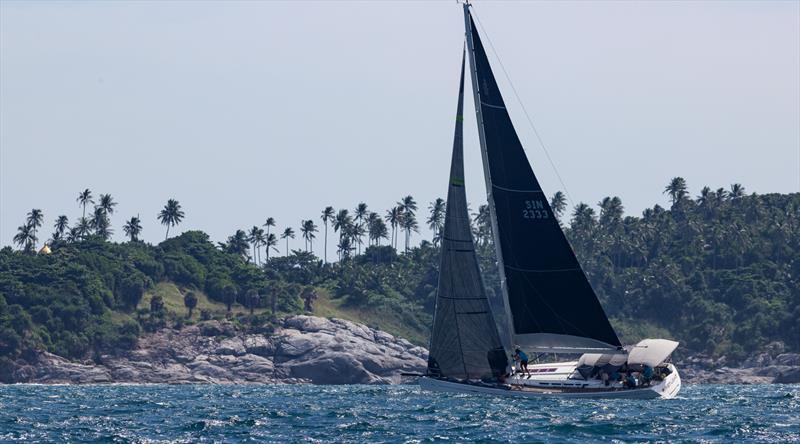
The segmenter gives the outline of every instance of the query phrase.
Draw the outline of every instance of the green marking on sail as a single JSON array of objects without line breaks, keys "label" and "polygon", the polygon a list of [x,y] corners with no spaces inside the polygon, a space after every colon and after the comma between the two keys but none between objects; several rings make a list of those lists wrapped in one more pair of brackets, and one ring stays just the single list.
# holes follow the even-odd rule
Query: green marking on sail
[{"label": "green marking on sail", "polygon": [[463,178],[451,177],[450,182],[451,185],[456,186],[464,186],[464,180]]},{"label": "green marking on sail", "polygon": [[463,122],[463,115],[457,115],[456,117],[456,121],[459,122]]}]

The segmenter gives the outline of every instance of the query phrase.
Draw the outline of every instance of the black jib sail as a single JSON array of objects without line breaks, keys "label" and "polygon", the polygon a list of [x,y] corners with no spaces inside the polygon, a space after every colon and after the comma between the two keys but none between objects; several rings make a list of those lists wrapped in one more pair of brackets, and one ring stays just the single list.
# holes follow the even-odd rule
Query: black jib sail
[{"label": "black jib sail", "polygon": [[507,360],[489,305],[483,284],[474,247],[464,185],[463,144],[463,116],[464,62],[463,57],[452,158],[444,226],[441,235],[441,250],[440,269],[433,326],[428,361],[428,373],[432,375],[468,379],[480,379],[500,376],[506,372]]},{"label": "black jib sail", "polygon": [[620,342],[561,229],[535,176],[509,116],[469,9],[465,5],[465,20],[472,72],[472,77],[489,199],[501,276],[513,325],[513,342],[533,351],[573,352],[619,349]]}]

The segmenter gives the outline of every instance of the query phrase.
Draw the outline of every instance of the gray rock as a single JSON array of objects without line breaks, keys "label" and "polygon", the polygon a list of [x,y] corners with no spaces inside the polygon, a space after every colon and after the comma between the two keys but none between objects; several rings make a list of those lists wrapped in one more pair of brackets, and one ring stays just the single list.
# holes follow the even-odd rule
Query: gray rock
[{"label": "gray rock", "polygon": [[776,376],[773,382],[775,383],[790,384],[796,384],[800,383],[800,367],[790,367],[787,371]]},{"label": "gray rock", "polygon": [[246,354],[246,349],[244,344],[241,338],[235,337],[233,338],[226,339],[219,343],[219,345],[215,351],[216,354],[225,355],[229,355],[240,356]]},{"label": "gray rock", "polygon": [[140,383],[301,383],[334,384],[356,383],[381,384],[399,380],[400,371],[424,371],[427,352],[422,348],[384,332],[341,319],[326,319],[310,316],[293,316],[283,321],[270,338],[260,334],[237,334],[229,322],[209,321],[177,331],[166,329],[141,336],[136,349],[120,355],[103,355],[97,362],[73,362],[48,353],[40,353],[35,362],[4,360],[3,379],[13,382],[68,383],[96,383],[117,382]]}]

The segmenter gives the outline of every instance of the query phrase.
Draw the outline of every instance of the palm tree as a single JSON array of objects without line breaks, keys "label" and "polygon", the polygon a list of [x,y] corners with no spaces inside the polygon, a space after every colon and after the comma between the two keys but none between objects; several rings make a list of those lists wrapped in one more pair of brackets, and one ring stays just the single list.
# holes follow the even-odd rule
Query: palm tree
[{"label": "palm tree", "polygon": [[29,224],[26,224],[18,227],[18,233],[14,236],[13,240],[23,251],[28,252],[33,252],[35,243],[37,239],[32,228]]},{"label": "palm tree", "polygon": [[198,302],[198,299],[195,293],[189,290],[184,296],[184,304],[188,311],[188,318],[191,318],[193,310],[196,306]]},{"label": "palm tree", "polygon": [[106,210],[100,206],[96,206],[93,213],[92,217],[89,221],[90,226],[95,230],[95,234],[107,241],[114,232],[110,228],[110,222]]},{"label": "palm tree", "polygon": [[92,227],[91,221],[85,218],[86,217],[81,217],[75,227],[77,236],[78,234],[78,239],[82,240],[86,238],[90,231]]},{"label": "palm tree", "polygon": [[410,247],[410,239],[412,231],[418,232],[418,224],[414,213],[410,213],[406,212],[408,213],[404,213],[402,220],[402,227],[405,232],[405,252],[407,253]]},{"label": "palm tree", "polygon": [[557,191],[553,196],[550,202],[550,205],[556,217],[560,223],[560,218],[566,209],[567,204],[566,197],[563,192]]},{"label": "palm tree", "polygon": [[273,249],[276,253],[280,253],[277,247],[278,240],[274,233],[269,233],[271,234],[266,235],[264,243],[265,247],[266,255],[266,260],[269,261],[269,255],[270,249]]},{"label": "palm tree", "polygon": [[352,224],[352,219],[347,209],[341,209],[334,218],[333,223],[333,227],[335,232],[339,232],[341,239]]},{"label": "palm tree", "polygon": [[[368,214],[368,207],[366,203],[361,202],[357,206],[354,212],[354,221],[358,226],[362,228],[361,230],[356,230],[357,240],[358,248],[359,246],[358,254],[360,254],[360,247],[362,244],[361,238],[366,231],[363,228],[364,223]],[[362,233],[359,235],[358,233]]]},{"label": "palm tree", "polygon": [[731,185],[731,189],[729,195],[730,199],[738,199],[744,196],[745,190],[744,186],[738,183],[736,183]]},{"label": "palm tree", "polygon": [[281,235],[281,239],[286,239],[286,256],[288,256],[289,246],[289,238],[295,238],[295,234],[294,230],[290,227],[287,227]]},{"label": "palm tree", "polygon": [[54,226],[55,231],[52,236],[54,241],[63,239],[65,232],[69,231],[68,221],[68,217],[65,215],[60,215],[56,220]]},{"label": "palm tree", "polygon": [[325,228],[325,236],[324,244],[325,242],[324,253],[324,258],[326,264],[327,262],[327,233],[328,223],[333,221],[335,212],[334,208],[328,205],[323,211],[321,217],[323,224]]},{"label": "palm tree", "polygon": [[98,207],[102,208],[106,213],[110,215],[114,213],[114,207],[118,203],[114,202],[112,196],[109,194],[101,194],[99,203]]},{"label": "palm tree", "polygon": [[242,230],[237,230],[233,235],[228,237],[227,243],[225,245],[225,250],[229,253],[234,254],[242,258],[247,262],[249,260],[248,253],[250,247],[247,234]]},{"label": "palm tree", "polygon": [[687,195],[687,185],[685,179],[681,177],[674,177],[666,187],[665,186],[664,193],[668,193],[672,201],[673,206],[682,201]]},{"label": "palm tree", "polygon": [[181,208],[181,206],[177,200],[173,199],[169,199],[167,203],[158,216],[158,218],[162,225],[167,225],[165,240],[167,239],[170,227],[175,226],[181,222],[185,215]]},{"label": "palm tree", "polygon": [[257,226],[253,226],[248,234],[248,239],[252,246],[253,250],[253,255],[252,257],[254,265],[257,263],[257,256],[260,249],[261,241],[264,237],[264,231]]},{"label": "palm tree", "polygon": [[125,235],[129,237],[131,242],[138,242],[138,237],[142,230],[142,227],[140,221],[140,217],[136,216],[127,221],[123,227],[123,231],[125,232]]},{"label": "palm tree", "polygon": [[313,252],[313,240],[315,237],[314,233],[318,231],[317,227],[313,221],[314,220],[308,219],[310,220],[302,221],[301,230],[303,234],[303,237],[307,244],[306,252],[308,249],[309,244],[312,254]]},{"label": "palm tree", "polygon": [[337,246],[338,253],[341,260],[345,260],[350,257],[350,253],[353,249],[351,242],[351,238],[348,236],[342,236]]},{"label": "palm tree", "polygon": [[400,210],[404,213],[416,214],[415,213],[417,209],[417,204],[412,196],[408,195],[401,199],[402,200],[396,203],[402,209]]},{"label": "palm tree", "polygon": [[368,224],[369,232],[369,239],[375,243],[375,245],[380,245],[380,239],[384,239],[388,238],[388,230],[384,222],[377,213],[371,213],[371,216]]},{"label": "palm tree", "polygon": [[92,195],[91,191],[87,188],[82,192],[78,195],[77,201],[83,208],[83,217],[85,217],[85,210],[87,204],[94,204],[94,201],[92,199]]},{"label": "palm tree", "polygon": [[32,209],[27,215],[26,221],[28,226],[32,228],[33,234],[33,246],[35,250],[37,239],[38,241],[37,232],[37,228],[42,225],[44,215],[41,209]]},{"label": "palm tree", "polygon": [[624,208],[619,197],[616,196],[612,197],[606,197],[600,202],[598,204],[601,208],[599,220],[600,223],[605,226],[615,226],[621,222],[622,216],[624,213]]},{"label": "palm tree", "polygon": [[265,222],[264,227],[266,227],[266,235],[268,236],[270,233],[270,227],[274,227],[276,226],[276,222],[274,218],[270,217],[268,217]]},{"label": "palm tree", "polygon": [[440,233],[443,226],[446,210],[446,204],[445,200],[441,198],[438,198],[429,205],[430,215],[426,222],[433,233],[433,241],[434,245],[437,244],[440,237]]},{"label": "palm tree", "polygon": [[701,190],[700,196],[697,196],[697,204],[701,206],[705,206],[711,203],[711,198],[713,194],[709,186],[704,186]]},{"label": "palm tree", "polygon": [[255,289],[251,289],[247,291],[245,298],[248,305],[250,311],[250,315],[253,315],[254,309],[258,304],[260,300],[260,295]]},{"label": "palm tree", "polygon": [[387,210],[385,218],[392,228],[392,232],[390,244],[396,249],[396,241],[397,237],[396,234],[398,225],[401,223],[402,217],[402,209],[398,206],[394,206],[391,210]]},{"label": "palm tree", "polygon": [[407,253],[410,243],[410,237],[412,229],[416,232],[418,226],[415,215],[417,209],[417,205],[414,199],[410,194],[401,199],[397,204],[400,209],[401,219],[402,217],[401,225],[404,229],[405,233],[405,250]]}]

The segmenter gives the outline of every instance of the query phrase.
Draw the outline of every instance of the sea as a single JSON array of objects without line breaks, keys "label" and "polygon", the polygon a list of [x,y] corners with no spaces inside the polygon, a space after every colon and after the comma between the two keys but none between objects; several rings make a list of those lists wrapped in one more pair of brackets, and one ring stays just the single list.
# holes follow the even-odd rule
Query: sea
[{"label": "sea", "polygon": [[414,385],[377,386],[253,385],[8,385],[0,387],[0,442],[179,442],[368,443],[487,442],[540,443],[639,442],[694,442],[781,443],[800,442],[800,385],[686,385],[676,400],[601,400],[527,399],[427,392]]}]

